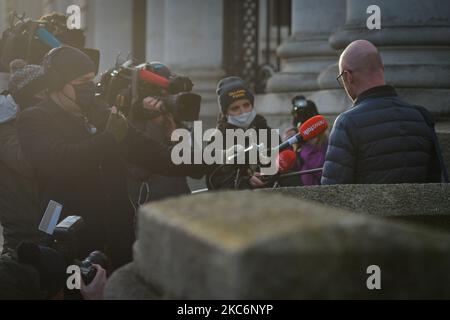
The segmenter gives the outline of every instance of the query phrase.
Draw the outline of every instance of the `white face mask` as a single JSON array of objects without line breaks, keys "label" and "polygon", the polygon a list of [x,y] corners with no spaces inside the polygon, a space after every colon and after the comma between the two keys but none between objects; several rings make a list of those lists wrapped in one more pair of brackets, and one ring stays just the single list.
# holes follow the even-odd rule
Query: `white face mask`
[{"label": "white face mask", "polygon": [[251,112],[243,113],[237,116],[227,116],[227,122],[238,127],[243,129],[247,129],[256,117],[256,111],[253,109]]},{"label": "white face mask", "polygon": [[0,95],[0,124],[3,123],[7,122],[16,118],[19,109],[17,105],[13,99],[11,95],[3,96],[5,95]]}]

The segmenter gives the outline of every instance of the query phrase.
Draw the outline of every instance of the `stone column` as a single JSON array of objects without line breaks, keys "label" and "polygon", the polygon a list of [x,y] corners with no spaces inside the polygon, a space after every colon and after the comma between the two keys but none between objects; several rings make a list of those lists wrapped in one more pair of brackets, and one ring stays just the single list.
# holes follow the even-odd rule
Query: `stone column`
[{"label": "stone column", "polygon": [[318,77],[321,71],[338,59],[338,52],[330,46],[328,39],[345,21],[346,4],[345,0],[292,0],[292,36],[280,46],[277,53],[282,58],[282,69],[268,81],[268,94],[257,96],[257,102],[258,108],[267,115],[271,115],[271,124],[282,129],[290,122],[291,98],[297,94],[301,94],[314,101],[322,114],[336,114],[335,99],[342,100],[345,94],[339,90],[332,92],[321,92],[318,83]]},{"label": "stone column", "polygon": [[331,33],[335,31],[338,26],[344,23],[345,15],[345,0],[293,0],[292,5],[292,36],[284,43],[279,47],[277,52],[283,63],[282,70],[269,80],[268,87],[268,92],[293,92],[318,90],[319,86],[317,80],[318,74],[327,66],[337,58],[337,53],[329,44],[328,39]]},{"label": "stone column", "polygon": [[[374,43],[378,48],[382,56],[385,66],[386,82],[396,87],[400,95],[408,102],[423,105],[436,114],[449,113],[450,109],[450,8],[446,2],[437,0],[424,1],[416,0],[403,0],[393,1],[381,0],[376,3],[381,8],[381,30],[369,30],[366,26],[366,21],[370,14],[366,13],[367,8],[374,2],[369,0],[347,0],[347,13],[345,25],[330,37],[330,43],[335,49],[342,50],[351,42],[358,39],[366,39]],[[322,89],[334,88],[336,83],[335,78],[338,73],[338,67],[336,63],[324,71],[318,79]]]},{"label": "stone column", "polygon": [[222,67],[223,15],[223,4],[221,0],[186,0],[182,1],[174,0],[148,0],[147,9],[147,60],[152,61],[160,61],[169,66],[173,72],[188,75],[194,81],[194,92],[202,94],[202,115],[217,115],[218,111],[215,89],[218,82],[224,75]]},{"label": "stone column", "polygon": [[111,0],[96,0],[87,2],[86,7],[87,19],[85,27],[87,37],[86,42],[86,46],[92,48],[99,49],[101,54],[99,72],[102,72],[114,66],[117,55],[120,53],[125,56],[132,51],[132,41],[133,1]]}]

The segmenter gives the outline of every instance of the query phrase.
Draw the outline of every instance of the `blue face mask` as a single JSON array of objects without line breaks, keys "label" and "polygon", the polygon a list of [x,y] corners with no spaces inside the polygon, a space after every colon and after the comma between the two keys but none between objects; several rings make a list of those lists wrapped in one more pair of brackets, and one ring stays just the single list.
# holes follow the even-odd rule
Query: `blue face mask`
[{"label": "blue face mask", "polygon": [[247,129],[256,117],[256,111],[253,109],[251,112],[243,113],[237,116],[227,116],[227,121],[228,123],[243,129]]}]

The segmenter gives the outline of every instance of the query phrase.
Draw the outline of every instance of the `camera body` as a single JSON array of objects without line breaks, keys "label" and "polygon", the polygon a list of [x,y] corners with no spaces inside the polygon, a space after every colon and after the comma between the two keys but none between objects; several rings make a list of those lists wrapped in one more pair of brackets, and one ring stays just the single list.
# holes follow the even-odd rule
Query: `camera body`
[{"label": "camera body", "polygon": [[[110,105],[115,105],[127,116],[136,117],[139,119],[151,119],[159,116],[163,114],[169,114],[173,115],[176,121],[193,121],[198,120],[199,116],[201,100],[200,96],[191,92],[193,87],[191,80],[187,77],[173,75],[166,66],[158,62],[137,64],[131,59],[122,64],[116,64],[116,67],[109,70],[102,74],[97,92],[101,98]],[[153,97],[164,102],[160,112],[154,112],[143,109],[142,102],[145,97]]]},{"label": "camera body", "polygon": [[103,267],[101,268],[108,269],[108,259],[106,255],[102,252],[97,250],[92,252],[82,261],[78,261],[77,265],[80,267],[81,275],[85,284],[91,283],[95,276],[97,271],[93,265],[94,263]]},{"label": "camera body", "polygon": [[292,98],[292,108],[291,112],[292,118],[292,125],[295,127],[313,117],[319,114],[316,106],[314,102],[310,100],[308,100],[303,96],[299,95]]},{"label": "camera body", "polygon": [[90,253],[85,259],[81,261],[75,258],[78,256],[77,240],[84,223],[82,217],[78,216],[68,216],[57,225],[54,231],[53,238],[53,247],[58,251],[62,253],[68,264],[74,264],[79,266],[83,280],[86,285],[93,281],[97,271],[97,269],[91,265],[97,264],[105,269],[109,269],[109,258],[102,252],[97,250]]},{"label": "camera body", "polygon": [[32,20],[26,17],[25,14],[19,16],[16,12],[11,12],[9,19],[9,28],[4,31],[0,40],[0,72],[8,72],[10,62],[16,59],[23,59],[29,64],[41,64],[43,58],[47,52],[54,48],[62,46],[63,44],[78,48],[90,57],[94,62],[98,70],[100,55],[99,50],[85,48],[85,36],[83,30],[71,29],[67,29],[67,17],[61,14],[55,13],[42,17],[40,20]]}]

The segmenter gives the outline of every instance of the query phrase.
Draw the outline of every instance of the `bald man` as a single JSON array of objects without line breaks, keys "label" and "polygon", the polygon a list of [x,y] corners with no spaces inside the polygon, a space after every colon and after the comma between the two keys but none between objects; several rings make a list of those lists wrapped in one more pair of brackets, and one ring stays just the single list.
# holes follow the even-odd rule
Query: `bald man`
[{"label": "bald man", "polygon": [[441,182],[441,170],[434,144],[433,129],[425,119],[432,121],[432,116],[423,108],[419,108],[408,104],[399,98],[394,88],[385,84],[383,63],[377,48],[370,42],[363,40],[358,40],[351,43],[343,52],[339,61],[339,74],[337,79],[353,102],[353,106],[337,118],[331,133],[321,183],[326,184],[376,184]]}]

